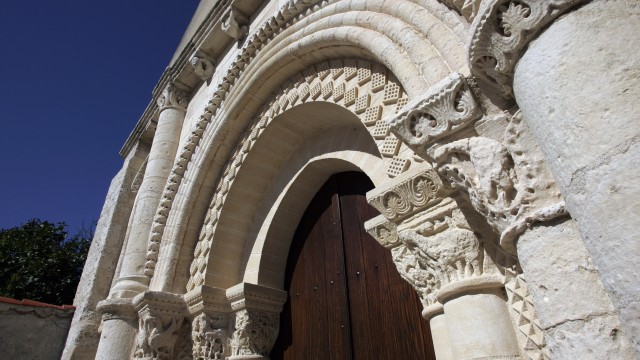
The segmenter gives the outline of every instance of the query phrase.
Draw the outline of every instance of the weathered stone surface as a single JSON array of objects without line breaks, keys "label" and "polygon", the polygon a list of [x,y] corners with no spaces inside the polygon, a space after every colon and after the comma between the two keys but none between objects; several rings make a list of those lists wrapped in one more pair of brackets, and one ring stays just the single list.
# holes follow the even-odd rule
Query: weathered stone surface
[{"label": "weathered stone surface", "polygon": [[[329,175],[344,171],[363,171],[377,187],[367,197],[382,214],[365,224],[370,234],[389,251],[400,275],[416,289],[424,306],[422,316],[431,321],[437,356],[446,359],[488,358],[515,359],[633,358],[631,343],[638,343],[640,302],[635,259],[640,257],[637,236],[640,191],[638,129],[634,107],[640,97],[637,56],[628,55],[640,49],[638,5],[620,0],[487,0],[395,1],[373,0],[275,0],[263,2],[234,1],[218,8],[202,5],[169,67],[158,84],[151,104],[123,149],[129,155],[136,144],[153,143],[152,154],[126,163],[110,194],[133,189],[127,200],[108,201],[92,255],[97,265],[88,264],[78,300],[79,314],[67,345],[67,358],[136,358],[266,359],[277,335],[279,314],[286,297],[282,290],[291,236],[309,200]],[[111,298],[102,302],[102,333],[98,353],[94,355],[100,321],[94,304],[104,299],[111,284]],[[119,280],[85,280],[114,270]],[[81,335],[87,333],[88,353],[78,351]]]},{"label": "weathered stone surface", "polygon": [[636,35],[640,29],[640,8],[636,2],[618,1],[593,1],[559,19],[533,42],[516,67],[514,86],[516,98],[526,121],[539,142],[550,168],[565,196],[569,212],[576,220],[588,251],[619,314],[626,334],[639,352],[638,313],[625,311],[626,307],[638,302],[640,293],[639,272],[632,259],[640,257],[640,243],[637,230],[640,225],[640,182],[640,145],[640,123],[638,119],[637,100],[640,96],[640,59],[634,55],[640,47],[640,40]]}]

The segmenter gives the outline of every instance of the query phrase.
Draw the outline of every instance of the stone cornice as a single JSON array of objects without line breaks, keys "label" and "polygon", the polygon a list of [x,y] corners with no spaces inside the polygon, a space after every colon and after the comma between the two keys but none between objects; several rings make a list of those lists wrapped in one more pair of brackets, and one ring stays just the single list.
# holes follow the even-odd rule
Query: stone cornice
[{"label": "stone cornice", "polygon": [[196,72],[191,64],[192,57],[199,51],[203,51],[210,55],[214,60],[225,51],[229,43],[235,40],[226,34],[222,28],[222,21],[227,9],[233,6],[245,14],[252,14],[259,7],[260,2],[249,0],[222,0],[217,2],[209,12],[187,44],[180,52],[170,66],[165,69],[152,93],[152,99],[124,144],[120,151],[120,156],[125,158],[127,153],[131,150],[137,141],[145,137],[148,132],[153,133],[159,112],[157,101],[162,91],[168,84],[173,83],[189,92],[193,92],[204,81]]}]

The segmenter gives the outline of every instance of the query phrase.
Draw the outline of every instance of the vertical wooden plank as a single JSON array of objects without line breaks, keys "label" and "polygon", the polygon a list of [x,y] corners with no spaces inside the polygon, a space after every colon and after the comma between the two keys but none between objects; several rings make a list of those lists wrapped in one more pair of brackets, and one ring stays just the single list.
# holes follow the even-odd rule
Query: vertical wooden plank
[{"label": "vertical wooden plank", "polygon": [[380,358],[377,348],[381,345],[375,344],[373,334],[380,329],[373,327],[369,320],[371,316],[369,306],[369,294],[367,288],[367,278],[361,245],[359,239],[360,225],[356,208],[351,195],[357,194],[354,181],[354,177],[360,176],[356,173],[342,173],[339,180],[340,204],[345,257],[345,265],[347,273],[347,283],[352,329],[352,339],[354,359],[375,359]]},{"label": "vertical wooden plank", "polygon": [[[351,347],[351,330],[347,292],[341,223],[339,197],[335,190],[331,197],[331,209],[330,216],[323,217],[324,240],[325,250],[325,280],[327,304],[327,314],[328,354],[330,359],[351,359],[352,354]],[[336,190],[334,177],[329,180],[333,183]]]}]

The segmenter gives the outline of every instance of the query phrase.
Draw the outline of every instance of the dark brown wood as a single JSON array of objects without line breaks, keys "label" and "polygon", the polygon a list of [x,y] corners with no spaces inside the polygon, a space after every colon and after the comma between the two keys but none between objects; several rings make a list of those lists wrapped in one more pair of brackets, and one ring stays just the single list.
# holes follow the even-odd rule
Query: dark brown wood
[{"label": "dark brown wood", "polygon": [[302,218],[293,239],[286,270],[285,288],[290,294],[282,312],[280,333],[270,359],[435,359],[428,323],[420,317],[421,306],[415,292],[399,275],[392,261],[390,252],[382,247],[364,231],[363,223],[378,213],[366,203],[365,193],[374,186],[364,174],[351,172],[333,175],[314,197]]}]

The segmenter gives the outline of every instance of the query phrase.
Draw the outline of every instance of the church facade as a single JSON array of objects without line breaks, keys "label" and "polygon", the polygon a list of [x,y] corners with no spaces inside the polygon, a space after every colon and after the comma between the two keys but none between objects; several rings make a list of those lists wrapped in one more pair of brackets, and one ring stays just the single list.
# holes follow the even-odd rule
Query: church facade
[{"label": "church facade", "polygon": [[620,0],[202,0],[178,48],[153,93],[153,98],[122,148],[123,166],[111,183],[75,301],[76,311],[62,359],[314,359],[318,358],[495,359],[636,359],[640,354],[640,234],[640,118],[640,3]]}]

